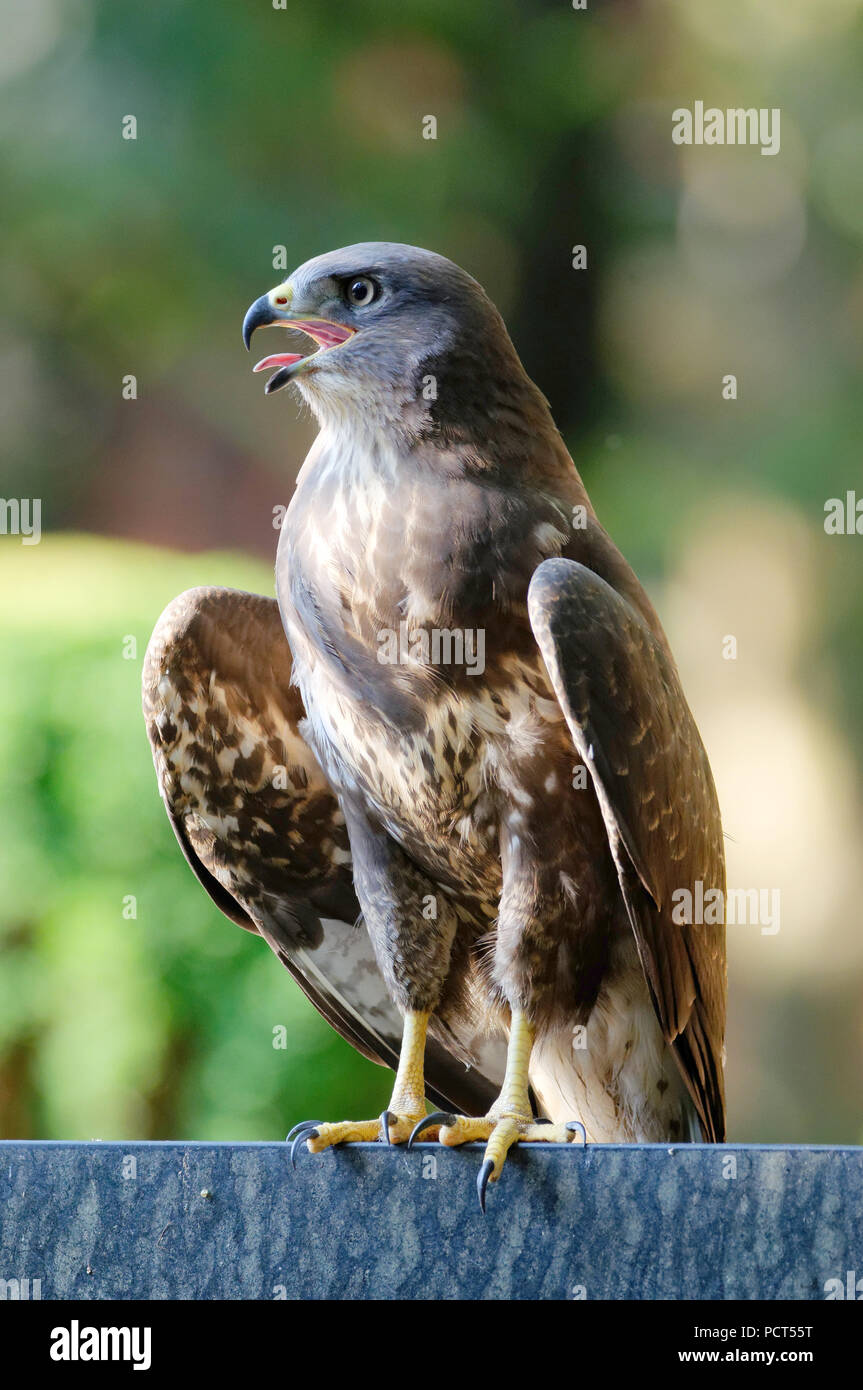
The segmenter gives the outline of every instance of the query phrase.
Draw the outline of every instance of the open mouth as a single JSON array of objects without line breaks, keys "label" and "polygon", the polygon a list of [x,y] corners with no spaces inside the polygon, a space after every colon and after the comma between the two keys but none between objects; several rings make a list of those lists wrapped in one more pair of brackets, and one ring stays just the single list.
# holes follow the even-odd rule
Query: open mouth
[{"label": "open mouth", "polygon": [[[278,322],[270,325],[300,330],[312,338],[318,345],[318,351],[310,355],[314,358],[351,338],[356,330],[322,319],[296,320]],[[298,353],[277,353],[265,357],[255,364],[252,371],[259,372],[277,369],[266,383],[265,392],[269,395],[287,385],[297,363],[309,360],[309,356]]]}]

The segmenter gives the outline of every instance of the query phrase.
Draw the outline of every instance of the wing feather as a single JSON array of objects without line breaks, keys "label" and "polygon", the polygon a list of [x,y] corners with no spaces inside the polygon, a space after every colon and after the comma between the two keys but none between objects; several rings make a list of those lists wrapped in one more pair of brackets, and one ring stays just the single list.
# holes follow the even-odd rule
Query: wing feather
[{"label": "wing feather", "polygon": [[[402,1022],[377,967],[353,887],[348,841],[341,809],[299,727],[305,713],[299,693],[291,684],[291,656],[275,600],[222,588],[198,588],[180,595],[168,606],[156,626],[143,663],[143,708],[161,793],[172,829],[191,868],[220,910],[241,928],[262,936],[322,1016],[362,1055],[383,1066],[397,1066]],[[437,1106],[484,1114],[496,1094],[500,1079],[495,1058],[470,1067],[433,1039],[427,1051],[427,1094]]]},{"label": "wing feather", "polygon": [[531,581],[528,602],[531,624],[575,746],[589,771],[599,801],[640,958],[662,1028],[675,1053],[707,1140],[722,1140],[725,1130],[722,1058],[725,1012],[725,958],[724,921],[712,925],[681,925],[672,918],[676,890],[719,889],[725,902],[724,849],[719,809],[709,763],[667,645],[627,600],[593,571],[572,560],[561,558],[541,563]]}]

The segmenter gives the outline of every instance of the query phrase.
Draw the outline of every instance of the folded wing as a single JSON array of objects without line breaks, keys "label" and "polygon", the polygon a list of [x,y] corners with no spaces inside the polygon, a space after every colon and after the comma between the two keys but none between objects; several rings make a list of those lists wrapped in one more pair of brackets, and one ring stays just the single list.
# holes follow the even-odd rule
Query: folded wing
[{"label": "folded wing", "polygon": [[719,808],[708,761],[667,647],[626,600],[592,570],[569,559],[546,560],[535,572],[529,590],[530,621],[578,754],[589,771],[602,811],[622,893],[656,1011],[694,1101],[705,1139],[722,1140],[725,1130],[722,1058],[726,990],[724,920],[712,924],[680,923],[671,914],[687,899],[673,894],[686,889],[696,902],[699,880],[704,894],[715,888],[725,893],[724,849]]},{"label": "folded wing", "polygon": [[[340,807],[299,727],[305,715],[299,693],[291,684],[291,656],[275,600],[223,588],[197,588],[178,596],[161,615],[149,644],[143,669],[143,708],[160,790],[171,824],[188,863],[217,906],[236,924],[264,938],[324,1018],[364,1056],[382,1065],[397,1066],[402,1022],[387,994],[366,932],[359,921],[347,835]],[[483,1114],[500,1084],[498,1054],[485,1048],[480,1057],[472,1039],[459,1039],[461,1058],[432,1040],[427,1059],[428,1095],[436,1105]],[[463,1056],[474,1056],[478,1064],[467,1068]]]}]

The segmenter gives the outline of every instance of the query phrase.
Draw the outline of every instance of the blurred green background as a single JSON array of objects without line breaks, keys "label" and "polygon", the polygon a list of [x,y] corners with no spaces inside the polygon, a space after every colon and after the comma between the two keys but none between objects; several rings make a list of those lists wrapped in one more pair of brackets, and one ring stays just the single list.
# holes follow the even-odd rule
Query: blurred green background
[{"label": "blurred green background", "polygon": [[[700,0],[511,4],[361,0],[338,8],[256,0],[134,4],[126,0],[0,0],[0,118],[4,216],[0,228],[2,497],[42,498],[42,543],[0,535],[0,1136],[277,1139],[297,1117],[377,1114],[389,1080],[329,1032],[264,946],[222,918],[184,864],[160,805],[139,707],[140,666],[149,633],[167,600],[193,583],[225,583],[272,593],[273,509],[287,502],[313,428],[288,391],[266,400],[239,341],[245,307],[284,275],[273,249],[285,246],[288,269],[323,250],[366,238],[413,241],[453,257],[484,282],[504,314],[528,371],[547,393],[602,519],[649,587],[667,628],[714,766],[727,830],[730,884],[781,890],[781,931],[730,927],[729,1107],[735,1140],[863,1142],[863,937],[859,881],[863,827],[863,537],[825,534],[824,502],[863,486],[859,449],[863,424],[863,0]],[[673,145],[670,112],[693,104],[781,108],[781,152]],[[573,245],[588,246],[588,270],[571,269]],[[737,375],[738,399],[722,399],[724,374]],[[437,117],[438,139],[422,139],[424,116]],[[137,377],[138,399],[122,399],[125,375]],[[126,115],[137,117],[137,140],[120,136]],[[284,1024],[290,1047],[273,1049],[273,1029]],[[737,637],[737,660],[722,659],[727,635]]]}]

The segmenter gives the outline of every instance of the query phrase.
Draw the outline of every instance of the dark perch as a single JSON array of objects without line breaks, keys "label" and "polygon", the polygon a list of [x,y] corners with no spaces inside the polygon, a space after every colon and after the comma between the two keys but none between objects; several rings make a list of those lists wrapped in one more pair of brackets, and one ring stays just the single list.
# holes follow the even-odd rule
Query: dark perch
[{"label": "dark perch", "polygon": [[863,1277],[863,1148],[751,1146],[600,1146],[514,1150],[501,1181],[490,1193],[486,1218],[478,1212],[474,1183],[483,1148],[445,1149],[429,1143],[411,1152],[368,1143],[314,1157],[301,1154],[293,1174],[284,1144],[75,1143],[0,1143],[0,1274],[7,1297],[40,1295],[42,1299],[86,1298],[229,1299],[320,1298],[541,1299],[824,1299],[830,1279],[847,1289],[849,1270]]}]

